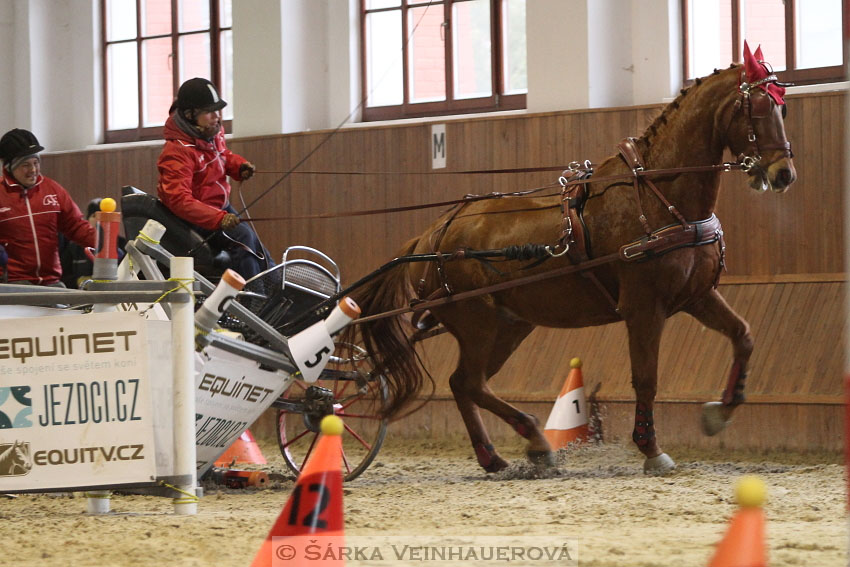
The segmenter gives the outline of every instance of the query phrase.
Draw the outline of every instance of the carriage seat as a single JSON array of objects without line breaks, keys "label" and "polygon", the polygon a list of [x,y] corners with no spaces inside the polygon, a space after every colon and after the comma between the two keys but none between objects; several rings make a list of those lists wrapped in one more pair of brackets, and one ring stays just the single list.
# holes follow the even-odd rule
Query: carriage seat
[{"label": "carriage seat", "polygon": [[[321,251],[305,246],[290,246],[285,250],[281,263],[252,279],[245,287],[246,295],[238,300],[273,327],[283,327],[286,322],[308,311],[320,302],[336,294],[341,288],[340,272],[336,263]],[[214,251],[191,225],[176,216],[155,197],[131,186],[124,186],[122,190],[121,207],[125,232],[128,240],[135,239],[149,218],[165,225],[166,231],[162,238],[161,246],[176,256],[192,256],[195,260],[195,271],[215,282],[231,263],[231,258],[227,251]],[[286,327],[290,333],[298,332],[315,321],[308,320],[301,323]]]},{"label": "carriage seat", "polygon": [[194,229],[190,224],[179,218],[154,196],[132,186],[122,186],[121,209],[125,233],[128,241],[136,238],[148,219],[153,219],[165,226],[166,230],[161,243],[164,248],[176,256],[192,256],[195,260],[196,270],[203,275],[217,278],[233,263],[227,250],[217,251],[213,250]]}]

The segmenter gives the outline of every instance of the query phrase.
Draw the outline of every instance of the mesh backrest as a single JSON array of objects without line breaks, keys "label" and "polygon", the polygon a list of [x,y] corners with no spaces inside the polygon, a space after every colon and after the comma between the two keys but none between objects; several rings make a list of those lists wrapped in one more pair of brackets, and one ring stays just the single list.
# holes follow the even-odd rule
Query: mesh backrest
[{"label": "mesh backrest", "polygon": [[295,260],[287,262],[285,269],[285,277],[287,286],[291,284],[322,295],[328,297],[336,293],[337,289],[337,282],[325,271],[308,262],[304,261]]}]

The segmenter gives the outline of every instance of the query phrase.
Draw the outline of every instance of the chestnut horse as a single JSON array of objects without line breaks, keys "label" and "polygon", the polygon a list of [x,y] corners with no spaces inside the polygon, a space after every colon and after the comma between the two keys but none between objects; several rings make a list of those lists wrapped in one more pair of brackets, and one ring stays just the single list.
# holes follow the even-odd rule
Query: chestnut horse
[{"label": "chestnut horse", "polygon": [[[701,167],[720,163],[726,147],[738,157],[754,188],[784,192],[797,178],[784,128],[784,92],[766,65],[745,51],[745,62],[699,80],[668,105],[640,139],[631,139],[631,151],[605,159],[586,183],[587,197],[580,204],[589,244],[585,258],[612,257],[610,262],[564,275],[433,307],[431,313],[455,338],[459,346],[459,361],[449,383],[481,467],[492,473],[508,465],[492,446],[479,412],[488,409],[511,425],[528,442],[527,453],[531,461],[552,463],[551,449],[536,419],[505,402],[490,390],[487,383],[535,326],[576,328],[624,321],[628,330],[632,383],[637,396],[633,440],[646,458],[643,469],[649,474],[663,474],[676,467],[657,442],[652,415],[656,389],[660,339],[666,319],[682,310],[731,340],[734,356],[723,400],[703,406],[703,430],[711,436],[722,429],[740,403],[753,341],[748,324],[726,302],[715,287],[723,264],[722,230],[713,214],[719,191],[721,167]],[[401,254],[457,251],[462,248],[487,250],[528,243],[550,243],[556,253],[566,245],[579,246],[575,238],[563,239],[562,198],[555,196],[490,199],[469,202],[442,217],[421,236],[407,243]],[[354,297],[366,316],[387,311],[410,301],[471,290],[569,265],[577,260],[556,255],[532,269],[518,271],[530,262],[515,260],[499,264],[499,272],[472,260],[400,265],[367,283]],[[377,367],[386,373],[392,396],[386,415],[395,415],[422,390],[426,377],[416,357],[408,321],[395,317],[374,320],[359,326],[362,338]],[[654,250],[651,243],[664,244],[664,230],[690,232],[689,242],[674,239]]]}]

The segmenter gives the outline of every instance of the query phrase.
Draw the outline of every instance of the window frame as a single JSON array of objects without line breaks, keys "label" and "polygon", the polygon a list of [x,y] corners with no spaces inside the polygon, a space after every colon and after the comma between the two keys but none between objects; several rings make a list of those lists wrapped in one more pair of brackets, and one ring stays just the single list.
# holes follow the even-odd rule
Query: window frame
[{"label": "window frame", "polygon": [[[170,0],[171,8],[171,32],[146,36],[142,36],[142,8],[140,0],[134,0],[136,12],[136,38],[112,41],[107,41],[107,0],[100,0],[101,40],[101,59],[103,114],[104,143],[117,143],[163,139],[163,126],[144,126],[143,84],[142,45],[145,40],[171,38],[171,50],[172,94],[175,99],[179,85],[180,54],[179,43],[181,37],[207,33],[210,37],[210,53],[211,75],[210,80],[220,88],[222,70],[221,33],[232,29],[232,21],[230,26],[221,27],[220,0],[209,0],[210,27],[186,32],[178,32],[178,0]],[[126,129],[109,129],[109,82],[107,50],[110,45],[135,43],[136,49],[138,88],[138,106],[137,127]],[[223,120],[222,123],[226,133],[232,132],[232,120]]]},{"label": "window frame", "polygon": [[[360,67],[362,111],[362,122],[385,120],[524,109],[527,105],[527,94],[503,94],[505,88],[504,71],[504,40],[502,29],[503,13],[501,0],[489,0],[491,13],[490,24],[491,30],[491,95],[486,97],[454,99],[453,58],[452,6],[470,0],[438,0],[443,10],[445,38],[445,100],[414,103],[410,103],[410,73],[408,27],[408,14],[411,8],[421,8],[427,4],[409,5],[409,0],[400,0],[402,6],[366,10],[366,0],[360,0]],[[368,107],[368,97],[366,30],[367,14],[396,11],[401,10],[403,103],[395,105]]]},{"label": "window frame", "polygon": [[[780,81],[801,85],[821,83],[837,82],[847,80],[845,76],[846,50],[842,48],[842,65],[801,69],[796,68],[796,33],[795,9],[797,0],[784,0],[785,14],[785,44],[786,70],[775,72]],[[732,47],[731,62],[742,63],[743,42],[745,38],[741,38],[741,15],[742,5],[740,0],[731,0],[731,5]],[[689,60],[690,56],[689,45],[690,40],[688,23],[689,19],[688,5],[690,0],[680,0],[683,44],[682,48],[683,58],[683,76],[686,84],[692,82],[694,78],[690,77]],[[842,0],[842,21],[846,22],[848,5],[847,0]]]}]

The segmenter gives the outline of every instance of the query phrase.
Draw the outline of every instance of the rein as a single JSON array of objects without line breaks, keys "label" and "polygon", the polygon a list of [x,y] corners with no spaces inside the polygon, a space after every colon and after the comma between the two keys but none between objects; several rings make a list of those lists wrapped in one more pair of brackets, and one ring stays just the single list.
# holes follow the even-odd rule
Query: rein
[{"label": "rein", "polygon": [[[367,171],[332,171],[310,170],[293,171],[292,174],[331,175],[350,175],[354,176],[365,175],[447,175],[470,174],[495,174],[558,171],[562,170],[564,166],[539,166],[537,167],[511,168],[470,170],[448,171],[423,171],[419,172]],[[264,170],[258,170],[254,173],[263,174],[279,174],[284,172],[280,171]]]},{"label": "rein", "polygon": [[[714,171],[727,172],[745,169],[742,163],[724,162],[716,165],[639,170],[624,174],[612,175],[601,177],[592,177],[584,179],[568,180],[562,176],[559,182],[532,189],[506,193],[496,192],[480,195],[467,195],[460,199],[390,208],[339,212],[335,213],[322,213],[311,215],[303,215],[264,217],[252,217],[250,221],[257,222],[293,220],[325,219],[372,215],[433,208],[505,197],[525,197],[551,188],[593,183],[604,183],[610,181],[632,180],[636,177],[645,177],[673,175]],[[486,173],[496,173],[516,170],[491,170]],[[582,166],[592,168],[593,164],[586,162]],[[539,170],[551,170],[551,168],[540,168]],[[564,171],[574,171],[569,169]]]},{"label": "rein", "polygon": [[[589,260],[581,264],[570,265],[540,273],[488,286],[454,294],[430,300],[422,300],[414,302],[408,307],[401,308],[355,319],[351,324],[360,324],[412,312],[424,311],[434,307],[456,302],[481,295],[498,292],[515,287],[544,280],[578,271],[592,268],[612,262],[620,258],[621,253],[617,252]],[[452,259],[464,259],[462,253],[451,254]]]}]

